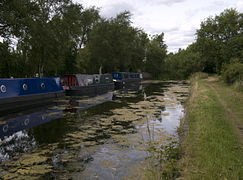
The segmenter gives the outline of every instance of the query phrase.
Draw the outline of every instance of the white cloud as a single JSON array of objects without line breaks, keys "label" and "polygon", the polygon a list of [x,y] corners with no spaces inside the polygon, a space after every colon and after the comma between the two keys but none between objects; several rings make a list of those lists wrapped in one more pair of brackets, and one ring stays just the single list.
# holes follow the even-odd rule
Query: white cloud
[{"label": "white cloud", "polygon": [[162,5],[171,6],[178,3],[181,3],[187,0],[149,0],[151,1],[145,0],[140,0],[140,1],[138,0],[139,3],[150,5],[156,5],[154,6]]},{"label": "white cloud", "polygon": [[243,12],[243,0],[239,0],[237,3],[236,7],[239,11]]},{"label": "white cloud", "polygon": [[106,17],[114,17],[118,14],[125,11],[129,11],[131,12],[135,11],[135,8],[131,3],[127,2],[120,1],[116,1],[114,2],[113,2],[102,8],[102,15]]},{"label": "white cloud", "polygon": [[168,50],[171,52],[177,52],[179,48],[184,49],[195,40],[195,36],[194,35],[195,31],[179,31],[181,30],[171,33],[165,33],[165,42],[169,48]]}]

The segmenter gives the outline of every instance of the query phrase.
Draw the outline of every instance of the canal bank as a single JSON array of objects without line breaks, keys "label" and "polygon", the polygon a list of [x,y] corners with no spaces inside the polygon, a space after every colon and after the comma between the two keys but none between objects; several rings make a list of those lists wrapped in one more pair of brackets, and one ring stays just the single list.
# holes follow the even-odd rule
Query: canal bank
[{"label": "canal bank", "polygon": [[187,104],[186,119],[184,129],[182,129],[183,133],[182,150],[183,155],[180,161],[181,173],[181,177],[178,179],[242,179],[243,177],[242,171],[243,165],[242,136],[243,114],[243,96],[242,92],[236,92],[233,88],[226,85],[216,76],[210,76],[203,74],[198,74],[191,79],[191,90],[190,97]]},{"label": "canal bank", "polygon": [[[17,132],[11,135],[1,138],[1,162],[0,175],[6,179],[38,179],[42,178],[47,179],[92,179],[96,178],[101,179],[140,179],[142,178],[149,179],[151,168],[156,168],[156,173],[153,177],[161,177],[165,174],[175,177],[177,174],[170,173],[170,171],[160,174],[161,167],[158,163],[163,159],[168,157],[166,153],[160,154],[164,151],[154,151],[155,147],[166,150],[177,147],[178,141],[177,129],[184,114],[184,103],[187,98],[189,86],[186,82],[180,81],[160,82],[162,81],[152,82],[143,82],[142,86],[128,90],[114,91],[113,100],[105,102],[87,109],[80,109],[80,105],[86,103],[91,104],[102,99],[100,98],[79,100],[75,103],[52,107],[55,109],[62,110],[62,116],[52,121],[32,128]],[[174,157],[173,153],[167,158]],[[169,163],[167,167],[171,167]]]}]

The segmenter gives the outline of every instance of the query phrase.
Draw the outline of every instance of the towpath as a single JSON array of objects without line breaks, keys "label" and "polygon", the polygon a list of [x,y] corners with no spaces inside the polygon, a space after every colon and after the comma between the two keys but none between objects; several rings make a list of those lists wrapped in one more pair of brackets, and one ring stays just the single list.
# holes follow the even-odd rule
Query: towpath
[{"label": "towpath", "polygon": [[205,80],[209,86],[215,93],[218,99],[221,104],[225,109],[227,113],[228,117],[228,118],[232,124],[235,128],[236,133],[239,135],[241,143],[243,144],[243,106],[242,108],[243,100],[243,94],[232,89],[232,88],[225,86],[227,85],[222,85],[218,77],[212,76],[214,77],[210,77]]}]

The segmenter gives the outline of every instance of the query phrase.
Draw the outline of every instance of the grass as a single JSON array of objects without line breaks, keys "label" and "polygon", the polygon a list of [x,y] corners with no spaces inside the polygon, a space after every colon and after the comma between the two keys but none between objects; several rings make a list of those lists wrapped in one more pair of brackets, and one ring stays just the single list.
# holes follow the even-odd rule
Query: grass
[{"label": "grass", "polygon": [[[234,114],[238,120],[241,125],[243,125],[243,90],[242,92],[231,90],[235,87],[229,86],[228,86],[219,82],[216,82],[214,85],[217,90],[218,94],[222,97],[223,97],[224,101],[226,101],[228,106],[229,106],[231,110]],[[220,87],[221,85],[221,89]]]},{"label": "grass", "polygon": [[243,81],[241,80],[242,81],[237,81],[233,84],[233,88],[238,91],[243,92]]},{"label": "grass", "polygon": [[180,148],[177,140],[173,140],[173,138],[168,138],[167,140],[168,142],[164,144],[158,144],[157,142],[153,141],[148,142],[148,146],[147,152],[148,150],[149,156],[145,159],[147,159],[147,167],[144,169],[145,179],[150,180],[157,180],[161,179],[166,180],[176,179],[180,175],[179,170],[178,161],[180,158]]},{"label": "grass", "polygon": [[242,106],[243,108],[243,94],[235,91],[231,88],[218,81],[215,77],[208,77],[207,79],[195,78],[191,81],[194,87],[191,98],[188,105],[189,107],[187,121],[188,127],[183,144],[184,151],[184,155],[181,161],[181,166],[183,170],[181,179],[205,179],[209,180],[211,179],[215,180],[220,179],[243,179],[243,162],[242,139],[240,131],[237,131],[237,126],[241,126],[242,122],[243,114]]}]

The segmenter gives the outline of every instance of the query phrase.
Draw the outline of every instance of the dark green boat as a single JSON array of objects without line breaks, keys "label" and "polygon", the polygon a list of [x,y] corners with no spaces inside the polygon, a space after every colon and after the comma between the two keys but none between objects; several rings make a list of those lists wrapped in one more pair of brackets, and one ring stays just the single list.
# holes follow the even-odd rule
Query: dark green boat
[{"label": "dark green boat", "polygon": [[62,81],[63,89],[65,89],[65,91],[66,95],[71,96],[94,96],[99,94],[103,94],[108,92],[114,90],[114,85],[113,81],[112,76],[111,74],[96,74],[92,75],[84,74],[67,74],[62,77]]}]

